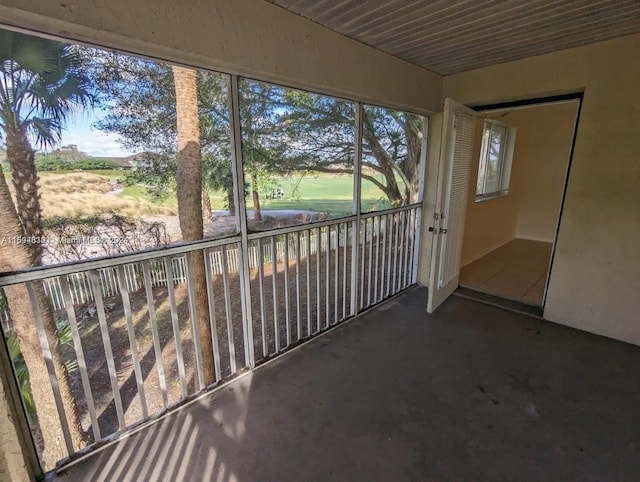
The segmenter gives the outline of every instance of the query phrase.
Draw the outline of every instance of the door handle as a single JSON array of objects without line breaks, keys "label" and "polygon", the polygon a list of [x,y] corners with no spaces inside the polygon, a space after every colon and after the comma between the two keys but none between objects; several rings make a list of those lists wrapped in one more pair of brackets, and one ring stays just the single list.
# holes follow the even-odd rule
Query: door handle
[{"label": "door handle", "polygon": [[435,230],[436,229],[432,226],[431,225],[428,229],[429,232],[434,232]]},{"label": "door handle", "polygon": [[439,232],[442,234],[446,234],[447,233],[447,229],[440,228]]}]

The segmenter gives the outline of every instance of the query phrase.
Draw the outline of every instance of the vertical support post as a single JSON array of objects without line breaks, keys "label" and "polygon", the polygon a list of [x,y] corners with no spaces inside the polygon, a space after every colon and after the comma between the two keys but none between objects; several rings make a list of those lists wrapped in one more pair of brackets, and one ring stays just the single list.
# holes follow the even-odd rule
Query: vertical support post
[{"label": "vertical support post", "polygon": [[361,200],[361,174],[362,152],[362,143],[363,107],[361,102],[356,102],[355,121],[354,170],[354,179],[353,188],[354,192],[353,209],[353,214],[357,217],[352,223],[352,252],[351,261],[352,265],[351,274],[351,306],[350,315],[353,316],[358,313],[358,291],[359,281],[358,258],[358,249],[360,242],[360,222]]},{"label": "vertical support post", "polygon": [[[43,318],[33,284],[33,282],[27,283],[28,294],[34,314],[36,328],[40,343],[43,356],[54,396],[55,406],[59,419],[68,455],[73,455],[75,452],[63,403],[59,388],[58,380],[56,375],[51,352],[44,325]],[[124,418],[121,421],[121,429],[124,424]],[[53,406],[48,408],[53,411]]]},{"label": "vertical support post", "polygon": [[25,410],[21,399],[19,387],[12,368],[12,364],[5,338],[0,328],[0,424],[4,436],[0,438],[0,452],[5,454],[12,453],[9,457],[5,455],[2,467],[5,471],[3,475],[10,480],[34,480],[43,476],[33,438],[30,431]]},{"label": "vertical support post", "polygon": [[245,345],[245,363],[251,368],[255,367],[253,328],[250,289],[250,272],[248,256],[248,232],[245,197],[244,192],[244,179],[239,101],[239,80],[237,75],[232,75],[229,79],[228,91],[229,109],[232,118],[231,127],[232,143],[231,143],[234,185],[234,194],[238,219],[238,225],[241,236],[239,255],[240,269],[240,283],[244,341]]},{"label": "vertical support post", "polygon": [[413,264],[411,275],[411,283],[417,283],[420,254],[422,221],[424,201],[424,191],[426,179],[425,178],[426,172],[429,126],[430,118],[422,117],[423,127],[423,137],[421,145],[421,149],[419,175],[419,188],[418,201],[420,205],[416,212],[416,227],[414,237]]}]

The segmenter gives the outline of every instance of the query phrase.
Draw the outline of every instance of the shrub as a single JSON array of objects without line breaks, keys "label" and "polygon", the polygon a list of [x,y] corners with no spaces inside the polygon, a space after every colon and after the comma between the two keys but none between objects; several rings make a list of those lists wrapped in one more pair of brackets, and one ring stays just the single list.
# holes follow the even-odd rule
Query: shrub
[{"label": "shrub", "polygon": [[85,159],[77,161],[71,161],[55,157],[38,157],[35,162],[37,170],[42,172],[49,171],[91,170],[123,170],[122,166],[116,162],[104,159],[85,158]]}]

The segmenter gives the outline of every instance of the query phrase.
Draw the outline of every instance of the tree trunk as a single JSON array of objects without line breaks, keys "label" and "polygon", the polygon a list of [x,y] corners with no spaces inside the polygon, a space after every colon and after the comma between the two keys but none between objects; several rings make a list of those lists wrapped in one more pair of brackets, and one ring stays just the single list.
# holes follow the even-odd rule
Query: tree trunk
[{"label": "tree trunk", "polygon": [[227,189],[227,201],[229,213],[230,216],[236,216],[236,211],[235,200],[234,191],[232,187],[228,188]]},{"label": "tree trunk", "polygon": [[[68,455],[62,434],[54,397],[34,320],[34,315],[25,285],[12,285],[4,288],[10,316],[20,343],[20,348],[29,372],[29,381],[36,406],[37,426],[34,430],[44,464],[46,469],[52,469],[57,461]],[[84,446],[87,439],[82,429],[69,378],[60,355],[56,326],[50,306],[41,283],[33,283],[46,332],[61,396],[67,417],[71,436],[75,449],[79,449]],[[29,248],[34,246],[15,242],[15,240],[26,235],[14,205],[3,173],[0,167],[0,222],[5,242],[0,243],[0,272],[14,271],[30,267],[33,263],[33,254]]]},{"label": "tree trunk", "polygon": [[257,176],[254,174],[252,174],[252,193],[254,213],[254,221],[261,221],[262,219],[259,195],[257,183]]},{"label": "tree trunk", "polygon": [[[178,210],[180,227],[184,242],[203,239],[201,148],[200,147],[196,70],[173,66],[176,100],[178,153],[177,160],[177,190]],[[193,277],[191,281],[194,285],[197,322],[201,347],[205,385],[215,383],[214,362],[212,352],[212,341],[209,314],[208,293],[206,283],[203,251],[192,252],[191,258]]]},{"label": "tree trunk", "polygon": [[214,220],[212,212],[211,200],[207,189],[203,188],[202,191],[202,205],[203,221],[210,222]]},{"label": "tree trunk", "polygon": [[389,200],[392,206],[396,207],[403,205],[405,200],[400,190],[396,178],[396,173],[393,166],[395,161],[385,150],[376,137],[373,125],[370,121],[365,118],[363,122],[363,140],[369,147],[373,156],[377,162],[377,166],[376,170],[382,174],[385,178],[385,187],[381,188]]},{"label": "tree trunk", "polygon": [[29,244],[29,251],[32,259],[31,266],[37,266],[42,264],[43,247],[39,240],[43,235],[40,201],[37,184],[39,180],[34,159],[34,152],[29,143],[24,132],[20,129],[12,130],[6,125],[7,134],[6,147],[6,158],[10,166],[16,199],[15,208],[23,229],[24,236],[28,238],[35,238],[35,242]]}]

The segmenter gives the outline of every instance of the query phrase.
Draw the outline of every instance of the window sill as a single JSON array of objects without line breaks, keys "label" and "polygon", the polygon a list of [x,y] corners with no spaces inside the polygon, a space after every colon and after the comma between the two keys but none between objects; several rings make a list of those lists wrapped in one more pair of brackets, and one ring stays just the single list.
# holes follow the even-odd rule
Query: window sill
[{"label": "window sill", "polygon": [[476,195],[475,200],[476,203],[490,200],[503,197],[508,196],[508,190],[504,191],[497,192],[480,195]]}]

